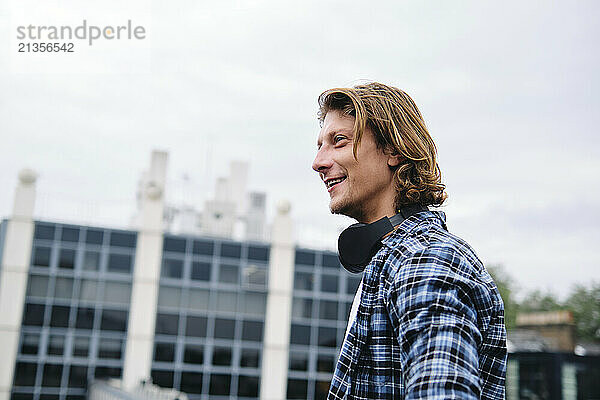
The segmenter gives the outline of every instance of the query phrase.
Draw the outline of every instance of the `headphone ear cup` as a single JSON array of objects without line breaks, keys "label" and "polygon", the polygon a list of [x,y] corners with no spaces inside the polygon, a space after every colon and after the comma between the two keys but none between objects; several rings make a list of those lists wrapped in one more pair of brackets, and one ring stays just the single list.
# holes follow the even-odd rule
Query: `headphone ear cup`
[{"label": "headphone ear cup", "polygon": [[338,239],[338,257],[343,267],[351,273],[360,273],[365,268],[361,265],[366,256],[363,246],[357,246],[356,244],[361,242],[362,236],[361,228],[367,226],[364,224],[358,223],[350,226],[341,233]]},{"label": "headphone ear cup", "polygon": [[352,273],[361,273],[381,246],[381,238],[386,234],[393,230],[393,226],[388,218],[385,217],[375,222],[367,225],[358,223],[350,226],[341,233],[338,239],[338,256],[342,265],[347,270]]},{"label": "headphone ear cup", "polygon": [[341,233],[338,239],[338,257],[343,267],[351,273],[358,273],[362,272],[382,245],[381,240],[385,235],[394,230],[394,226],[400,225],[406,219],[419,212],[428,211],[427,207],[418,204],[404,207],[397,214],[390,218],[384,217],[370,224],[357,223],[350,226]]}]

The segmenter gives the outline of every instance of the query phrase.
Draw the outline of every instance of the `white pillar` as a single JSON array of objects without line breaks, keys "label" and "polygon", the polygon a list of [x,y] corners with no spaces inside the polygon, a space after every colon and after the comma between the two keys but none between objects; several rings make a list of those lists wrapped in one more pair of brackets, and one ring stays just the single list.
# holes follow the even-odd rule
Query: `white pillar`
[{"label": "white pillar", "polygon": [[294,255],[293,226],[290,214],[290,204],[284,201],[278,205],[277,215],[274,220],[272,230],[269,269],[269,286],[266,311],[260,391],[260,400],[282,400],[286,398],[291,307],[293,288]]},{"label": "white pillar", "polygon": [[35,182],[37,177],[34,171],[25,168],[19,174],[19,181],[15,194],[12,216],[8,222],[4,244],[0,281],[0,341],[3,355],[0,364],[0,400],[9,400],[18,347],[20,330],[25,299],[34,228],[33,213],[35,198]]},{"label": "white pillar", "polygon": [[123,377],[123,381],[125,389],[131,389],[137,386],[141,380],[150,378],[153,349],[158,290],[160,274],[163,238],[162,226],[164,207],[164,192],[168,154],[164,152],[155,151],[152,153],[151,166],[142,195],[140,215],[141,214],[136,251],[126,347]]}]

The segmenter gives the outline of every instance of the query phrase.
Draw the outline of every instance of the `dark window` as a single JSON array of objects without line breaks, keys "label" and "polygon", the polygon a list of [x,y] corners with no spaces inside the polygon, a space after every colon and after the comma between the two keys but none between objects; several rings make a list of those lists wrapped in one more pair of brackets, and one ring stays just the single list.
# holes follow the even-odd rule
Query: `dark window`
[{"label": "dark window", "polygon": [[54,305],[52,308],[50,326],[55,327],[68,327],[69,323],[69,315],[70,307],[66,306],[60,306]]},{"label": "dark window", "polygon": [[214,242],[210,241],[207,241],[197,240],[193,242],[193,253],[196,254],[209,255],[213,255],[214,249]]},{"label": "dark window", "polygon": [[240,258],[241,254],[241,245],[239,244],[227,243],[222,243],[221,248],[221,256],[224,257],[236,258]]},{"label": "dark window", "polygon": [[249,246],[248,249],[248,253],[247,258],[250,260],[264,261],[268,261],[269,259],[269,247],[265,246]]},{"label": "dark window", "polygon": [[290,341],[292,344],[309,345],[310,343],[310,335],[311,327],[306,325],[292,324],[290,331]]},{"label": "dark window", "polygon": [[212,361],[212,365],[228,366],[231,365],[231,348],[225,347],[215,347],[213,350]]},{"label": "dark window", "polygon": [[295,273],[294,282],[294,288],[300,290],[313,290],[314,275],[311,273],[297,272]]},{"label": "dark window", "polygon": [[352,302],[346,302],[345,304],[345,308],[344,312],[345,318],[343,318],[347,320],[349,319],[352,306]]},{"label": "dark window", "polygon": [[85,388],[87,384],[87,366],[82,366],[73,365],[70,367],[69,378],[69,386],[77,388]]},{"label": "dark window", "polygon": [[240,366],[245,367],[258,368],[259,364],[260,353],[259,349],[245,348],[241,350]]},{"label": "dark window", "polygon": [[174,372],[172,371],[156,370],[152,370],[151,373],[152,383],[162,387],[172,388],[173,384]]},{"label": "dark window", "polygon": [[104,242],[103,241],[104,232],[100,230],[92,230],[88,229],[86,233],[86,243],[91,244],[96,244],[100,245]]},{"label": "dark window", "polygon": [[206,262],[193,262],[192,265],[191,279],[193,280],[210,281],[211,269],[211,264]]},{"label": "dark window", "polygon": [[26,304],[24,312],[23,321],[23,325],[42,326],[44,319],[44,314],[45,306],[38,304]]},{"label": "dark window", "polygon": [[54,239],[55,231],[55,226],[49,225],[36,224],[35,228],[35,232],[34,235],[35,239],[49,240],[53,240]]},{"label": "dark window", "polygon": [[234,283],[234,284],[239,282],[239,267],[236,265],[220,265],[219,274],[219,282],[228,283]]},{"label": "dark window", "polygon": [[47,354],[50,355],[62,355],[64,351],[65,337],[64,335],[50,335],[48,341],[47,350]]},{"label": "dark window", "polygon": [[60,387],[63,369],[63,365],[46,364],[43,369],[42,386],[51,387]]},{"label": "dark window", "polygon": [[210,378],[210,382],[209,393],[211,395],[229,395],[230,391],[230,387],[231,375],[227,374],[212,374]]},{"label": "dark window", "polygon": [[70,269],[74,269],[75,259],[75,250],[69,249],[64,249],[64,248],[60,250],[58,266],[59,268]]},{"label": "dark window", "polygon": [[122,372],[121,368],[114,367],[98,366],[95,371],[95,378],[120,378]]},{"label": "dark window", "polygon": [[33,254],[32,261],[34,266],[48,267],[50,265],[51,249],[50,247],[35,246],[33,250]]},{"label": "dark window", "polygon": [[35,363],[31,363],[17,362],[15,368],[14,386],[35,386],[35,381],[37,366]]},{"label": "dark window", "polygon": [[20,352],[22,354],[38,354],[39,345],[40,339],[40,335],[33,333],[23,333],[21,341],[21,345]]},{"label": "dark window", "polygon": [[33,394],[29,393],[17,393],[13,392],[10,398],[12,400],[33,400]]},{"label": "dark window", "polygon": [[202,317],[188,316],[186,323],[186,336],[199,337],[206,337],[207,323],[207,317]]},{"label": "dark window", "polygon": [[311,251],[300,250],[296,250],[295,255],[295,264],[300,264],[313,266],[315,263],[315,253]]},{"label": "dark window", "polygon": [[127,254],[116,254],[112,253],[114,254],[109,254],[108,265],[108,271],[115,272],[125,273],[129,273],[131,270],[132,256]]},{"label": "dark window", "polygon": [[71,228],[63,227],[62,230],[61,236],[61,240],[64,242],[78,242],[79,240],[79,228]]},{"label": "dark window", "polygon": [[155,330],[157,335],[158,334],[177,335],[179,319],[178,315],[158,313],[156,319],[156,326]]},{"label": "dark window", "polygon": [[202,373],[198,372],[182,372],[181,376],[180,391],[187,393],[200,394],[202,390]]},{"label": "dark window", "polygon": [[336,254],[323,254],[323,256],[322,263],[323,267],[334,268],[338,268],[341,266],[339,260],[338,255]]},{"label": "dark window", "polygon": [[100,260],[100,253],[95,251],[87,251],[84,253],[83,268],[85,270],[91,270],[95,271],[99,270]]},{"label": "dark window", "polygon": [[92,329],[94,321],[94,308],[78,308],[77,313],[76,328],[81,329]]},{"label": "dark window", "polygon": [[346,293],[351,295],[355,295],[362,278],[361,276],[348,276],[347,279]]},{"label": "dark window", "polygon": [[136,233],[130,233],[118,232],[112,231],[110,238],[110,245],[113,246],[125,247],[134,248],[136,247]]},{"label": "dark window", "polygon": [[234,339],[235,324],[235,320],[215,318],[214,336],[215,338],[230,339]]},{"label": "dark window", "polygon": [[100,330],[110,330],[126,332],[127,328],[127,322],[128,314],[126,311],[116,310],[106,310],[106,309],[102,311],[101,323]]},{"label": "dark window", "polygon": [[308,384],[307,380],[293,379],[288,379],[287,390],[287,399],[307,399],[307,384]]},{"label": "dark window", "polygon": [[120,359],[122,355],[122,339],[102,338],[102,336],[99,340],[98,349],[98,358],[116,359]]},{"label": "dark window", "polygon": [[337,332],[335,328],[325,327],[319,327],[318,332],[318,346],[330,347],[335,348],[337,344],[336,345],[336,340]]},{"label": "dark window", "polygon": [[154,361],[174,361],[175,355],[175,343],[162,343],[156,342],[154,349]]},{"label": "dark window", "polygon": [[292,308],[292,318],[311,318],[312,314],[312,299],[304,298],[294,298]]},{"label": "dark window", "polygon": [[76,336],[73,340],[73,351],[72,349],[73,356],[80,357],[88,357],[89,352],[90,340],[89,336]]},{"label": "dark window", "polygon": [[184,363],[197,364],[203,364],[204,349],[204,345],[193,345],[189,344],[185,346],[184,359]]},{"label": "dark window", "polygon": [[259,378],[255,376],[239,376],[238,385],[238,396],[241,397],[254,397],[254,398],[258,397],[259,391]]},{"label": "dark window", "polygon": [[308,368],[308,353],[301,353],[291,352],[289,358],[289,370],[306,371]]},{"label": "dark window", "polygon": [[319,307],[319,316],[321,319],[332,320],[337,320],[337,311],[338,303],[335,301],[321,300]]},{"label": "dark window", "polygon": [[67,395],[66,398],[66,400],[87,400],[86,396],[82,395]]},{"label": "dark window", "polygon": [[163,246],[163,251],[168,252],[172,252],[185,253],[186,245],[186,241],[185,239],[181,239],[165,237],[164,239]]},{"label": "dark window", "polygon": [[338,277],[334,275],[325,275],[324,273],[321,277],[321,291],[323,292],[327,292],[336,293],[338,290]]},{"label": "dark window", "polygon": [[40,394],[39,400],[59,400],[60,398],[58,394]]},{"label": "dark window", "polygon": [[161,276],[167,278],[181,278],[183,274],[183,260],[179,259],[169,258],[164,258],[162,264]]},{"label": "dark window", "polygon": [[330,386],[330,381],[316,381],[315,384],[315,391],[314,400],[326,400],[327,398]]},{"label": "dark window", "polygon": [[152,383],[159,386],[163,387],[172,388],[173,386],[173,371],[164,371],[153,369],[150,375],[152,378]]},{"label": "dark window", "polygon": [[263,323],[258,321],[243,321],[242,330],[242,339],[250,341],[262,341],[263,335]]},{"label": "dark window", "polygon": [[317,371],[320,372],[325,372],[329,373],[334,371],[334,356],[328,355],[319,355],[317,361]]}]

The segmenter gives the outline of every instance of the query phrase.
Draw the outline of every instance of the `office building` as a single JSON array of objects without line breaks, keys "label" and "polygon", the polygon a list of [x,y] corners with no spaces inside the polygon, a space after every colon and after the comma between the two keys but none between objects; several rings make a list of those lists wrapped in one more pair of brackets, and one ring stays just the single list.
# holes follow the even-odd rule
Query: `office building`
[{"label": "office building", "polygon": [[[280,204],[270,230],[271,241],[258,240],[265,234],[265,194],[251,193],[244,202],[233,201],[226,180],[220,181],[215,200],[209,202],[198,219],[202,224],[172,233],[165,218],[164,194],[167,154],[155,151],[150,168],[141,181],[138,196],[138,212],[133,221],[135,228],[127,230],[33,220],[36,175],[28,170],[21,172],[12,215],[1,223],[0,316],[4,354],[0,363],[0,399],[69,400],[84,399],[92,382],[113,377],[120,380],[123,390],[133,391],[141,381],[151,379],[155,384],[185,392],[189,398],[244,399],[325,398],[338,350],[345,331],[347,318],[359,278],[343,271],[334,252],[299,248],[294,243],[289,203]],[[234,226],[239,218],[247,219],[247,240],[232,240]],[[229,180],[245,189],[245,175]]]}]

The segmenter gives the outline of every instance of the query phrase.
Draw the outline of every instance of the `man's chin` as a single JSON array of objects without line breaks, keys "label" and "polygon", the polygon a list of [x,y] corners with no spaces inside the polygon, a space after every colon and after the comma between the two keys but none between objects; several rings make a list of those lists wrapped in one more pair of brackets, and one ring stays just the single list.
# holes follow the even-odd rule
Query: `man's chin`
[{"label": "man's chin", "polygon": [[355,218],[356,220],[356,216],[357,214],[355,209],[351,204],[340,202],[336,202],[332,200],[329,207],[332,214],[335,214],[347,216],[351,218]]}]

